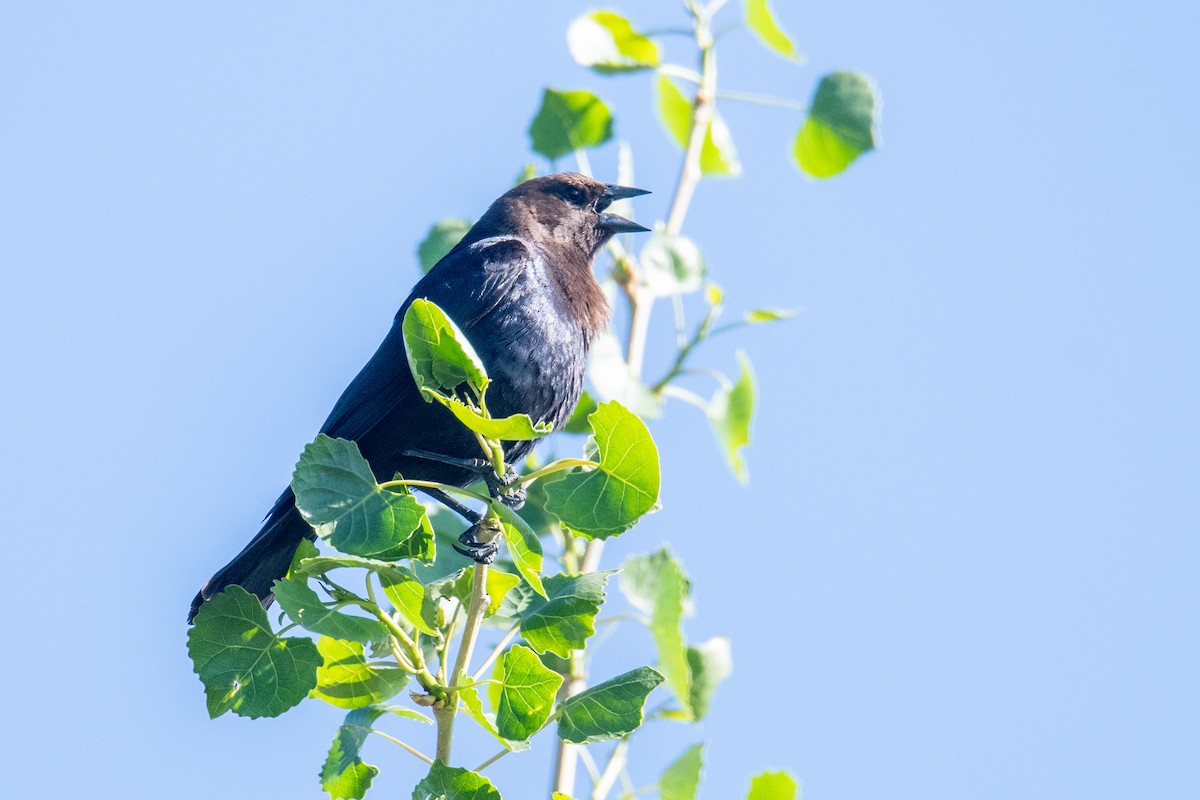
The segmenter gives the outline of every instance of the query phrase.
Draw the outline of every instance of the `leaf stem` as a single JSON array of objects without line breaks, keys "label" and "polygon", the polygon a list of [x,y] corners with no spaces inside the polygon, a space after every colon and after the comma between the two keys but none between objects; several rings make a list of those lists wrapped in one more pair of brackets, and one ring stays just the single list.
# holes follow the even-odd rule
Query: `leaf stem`
[{"label": "leaf stem", "polygon": [[512,751],[506,748],[500,751],[473,769],[472,771],[477,773],[494,763]]},{"label": "leaf stem", "polygon": [[800,102],[764,95],[739,92],[722,91],[717,94],[717,98],[758,105],[783,108],[790,110],[803,112],[808,110],[808,106]]},{"label": "leaf stem", "polygon": [[481,677],[490,667],[503,650],[515,637],[518,632],[520,627],[520,622],[514,624],[500,641],[489,654],[485,660],[473,675],[471,680],[478,681]]},{"label": "leaf stem", "polygon": [[434,764],[432,759],[399,739],[379,730],[372,728],[370,732],[388,740],[399,746],[417,758],[429,764]]},{"label": "leaf stem", "polygon": [[457,494],[484,502],[488,502],[492,499],[488,496],[463,487],[430,481],[407,479],[398,479],[381,483],[379,488],[388,489],[401,486],[438,489],[445,492]]},{"label": "leaf stem", "polygon": [[521,476],[517,479],[516,483],[525,484],[558,472],[574,468],[595,468],[599,466],[595,461],[585,459],[563,458],[555,461],[539,469]]}]

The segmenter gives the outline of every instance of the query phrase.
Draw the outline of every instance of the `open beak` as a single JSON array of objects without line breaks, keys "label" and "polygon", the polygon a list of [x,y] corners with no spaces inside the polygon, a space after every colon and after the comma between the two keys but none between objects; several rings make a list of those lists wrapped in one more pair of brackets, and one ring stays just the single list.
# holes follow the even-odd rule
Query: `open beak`
[{"label": "open beak", "polygon": [[639,232],[645,232],[651,229],[613,213],[604,212],[613,202],[651,193],[647,190],[613,185],[607,185],[606,189],[595,203],[595,209],[598,213],[598,226],[614,233]]}]

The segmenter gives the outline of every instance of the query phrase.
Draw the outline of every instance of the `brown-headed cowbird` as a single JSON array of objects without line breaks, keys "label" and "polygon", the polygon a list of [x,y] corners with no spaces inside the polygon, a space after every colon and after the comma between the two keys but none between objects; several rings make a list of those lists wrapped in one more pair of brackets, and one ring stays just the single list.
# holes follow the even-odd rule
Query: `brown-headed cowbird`
[{"label": "brown-headed cowbird", "polygon": [[[481,454],[476,439],[441,405],[423,400],[408,367],[402,333],[402,320],[413,299],[424,298],[436,303],[457,323],[479,355],[492,381],[487,394],[489,410],[496,418],[520,412],[558,428],[567,419],[581,395],[590,340],[608,324],[608,303],[593,274],[593,256],[616,233],[648,230],[607,210],[613,201],[647,193],[643,190],[607,185],[578,174],[562,174],[528,180],[499,197],[459,243],[420,280],[400,309],[380,348],[343,393],[320,430],[329,436],[355,440],[381,482],[395,475],[462,486],[482,477],[473,464]],[[270,604],[274,581],[284,576],[301,540],[315,534],[296,509],[290,487],[279,497],[252,542],[205,584],[191,605],[190,622],[203,602],[229,585],[238,585]],[[504,442],[506,463],[516,463],[531,451],[534,441]],[[495,549],[470,554],[487,560]]]}]

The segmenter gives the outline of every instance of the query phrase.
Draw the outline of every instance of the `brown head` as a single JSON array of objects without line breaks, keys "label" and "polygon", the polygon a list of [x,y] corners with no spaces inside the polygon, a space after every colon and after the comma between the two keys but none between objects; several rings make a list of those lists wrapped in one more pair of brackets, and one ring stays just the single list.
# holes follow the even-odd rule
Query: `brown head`
[{"label": "brown head", "polygon": [[493,235],[503,233],[542,243],[574,247],[589,259],[616,233],[648,231],[645,227],[607,211],[614,201],[649,193],[645,190],[606,184],[576,173],[562,173],[525,181],[507,192],[496,200],[480,220],[479,227]]}]

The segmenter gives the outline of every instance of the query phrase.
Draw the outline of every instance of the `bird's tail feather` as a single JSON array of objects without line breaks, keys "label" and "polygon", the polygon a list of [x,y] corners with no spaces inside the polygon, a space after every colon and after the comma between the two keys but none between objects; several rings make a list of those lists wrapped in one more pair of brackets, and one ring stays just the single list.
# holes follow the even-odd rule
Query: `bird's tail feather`
[{"label": "bird's tail feather", "polygon": [[285,576],[301,540],[313,537],[313,531],[296,510],[288,491],[286,509],[280,509],[278,503],[260,531],[242,551],[208,580],[193,600],[187,622],[192,623],[203,602],[232,585],[237,585],[256,595],[266,608],[273,600],[272,588],[275,581]]}]

